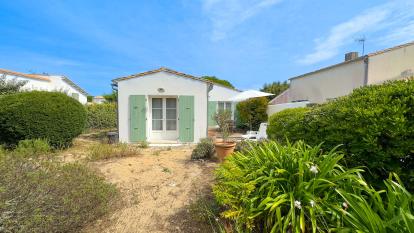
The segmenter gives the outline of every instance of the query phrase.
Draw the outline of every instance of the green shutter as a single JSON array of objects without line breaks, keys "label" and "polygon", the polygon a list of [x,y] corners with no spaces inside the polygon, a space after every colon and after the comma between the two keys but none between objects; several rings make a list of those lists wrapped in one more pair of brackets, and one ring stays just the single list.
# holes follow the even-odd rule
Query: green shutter
[{"label": "green shutter", "polygon": [[215,114],[217,110],[217,101],[209,101],[208,104],[208,126],[215,126],[217,125],[214,118]]},{"label": "green shutter", "polygon": [[132,142],[145,141],[146,139],[146,100],[144,95],[131,95],[129,97],[130,119],[130,141]]},{"label": "green shutter", "polygon": [[193,142],[194,140],[194,96],[179,96],[179,140],[182,142]]}]

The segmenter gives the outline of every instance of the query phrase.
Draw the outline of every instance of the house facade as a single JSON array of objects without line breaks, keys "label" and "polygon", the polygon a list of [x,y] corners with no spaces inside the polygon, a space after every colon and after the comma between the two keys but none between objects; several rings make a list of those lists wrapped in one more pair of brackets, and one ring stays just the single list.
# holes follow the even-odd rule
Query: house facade
[{"label": "house facade", "polygon": [[323,103],[332,99],[349,94],[355,89],[363,86],[382,83],[389,80],[395,80],[407,78],[414,75],[414,42],[411,42],[358,57],[357,52],[347,54],[344,62],[327,67],[295,77],[290,79],[290,86],[288,90],[271,101],[270,105],[290,104],[302,102],[317,103]]},{"label": "house facade", "polygon": [[215,125],[211,118],[218,109],[234,109],[234,104],[227,100],[239,92],[237,90],[231,89],[194,76],[182,73],[163,67],[161,68],[112,80],[118,91],[118,122],[119,140],[122,142],[132,143],[142,141],[147,141],[151,143],[190,143],[197,142],[202,138],[207,137],[208,127]]},{"label": "house facade", "polygon": [[73,82],[68,78],[64,76],[58,75],[48,75],[28,74],[12,71],[4,69],[0,69],[0,76],[4,77],[8,80],[25,81],[26,83],[22,88],[22,90],[27,91],[35,91],[33,90],[42,91],[54,91],[63,92],[82,103],[86,105],[88,93],[81,88]]}]

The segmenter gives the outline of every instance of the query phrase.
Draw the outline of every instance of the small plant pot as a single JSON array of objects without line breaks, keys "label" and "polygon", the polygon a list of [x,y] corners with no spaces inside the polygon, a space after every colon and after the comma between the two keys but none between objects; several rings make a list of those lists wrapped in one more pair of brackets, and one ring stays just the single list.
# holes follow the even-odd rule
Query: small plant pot
[{"label": "small plant pot", "polygon": [[215,149],[220,162],[223,162],[225,158],[226,157],[231,154],[232,154],[236,145],[236,143],[234,142],[215,142]]}]

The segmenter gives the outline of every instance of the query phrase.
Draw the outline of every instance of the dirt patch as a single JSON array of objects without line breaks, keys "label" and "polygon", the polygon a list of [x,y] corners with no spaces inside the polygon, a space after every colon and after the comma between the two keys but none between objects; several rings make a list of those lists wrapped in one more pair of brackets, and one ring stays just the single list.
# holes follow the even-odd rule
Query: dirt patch
[{"label": "dirt patch", "polygon": [[137,156],[91,163],[93,167],[99,170],[109,182],[116,184],[120,191],[122,204],[110,215],[84,230],[91,233],[100,232],[119,232],[123,233],[152,232],[210,232],[205,225],[192,224],[191,215],[187,207],[197,198],[197,194],[209,189],[213,180],[213,171],[218,165],[213,162],[190,161],[192,147],[175,147],[161,149],[157,148],[149,148],[142,151],[142,155]]}]

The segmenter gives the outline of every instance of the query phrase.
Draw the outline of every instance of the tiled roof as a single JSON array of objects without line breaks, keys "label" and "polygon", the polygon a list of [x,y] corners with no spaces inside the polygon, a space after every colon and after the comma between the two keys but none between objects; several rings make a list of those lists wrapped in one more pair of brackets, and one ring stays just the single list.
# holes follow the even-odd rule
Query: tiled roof
[{"label": "tiled roof", "polygon": [[160,67],[160,68],[153,70],[148,71],[135,74],[123,77],[117,78],[112,80],[112,82],[116,83],[122,81],[130,79],[144,76],[157,73],[160,72],[165,72],[179,76],[191,79],[198,81],[224,87],[230,89],[238,91],[237,89],[232,88],[219,84],[212,82],[203,78],[198,77],[190,75],[180,72],[164,67]]},{"label": "tiled roof", "polygon": [[12,71],[0,68],[0,73],[3,74],[11,75],[21,77],[33,79],[44,81],[48,81],[49,82],[51,81],[48,77],[40,75],[34,74],[28,74]]}]

